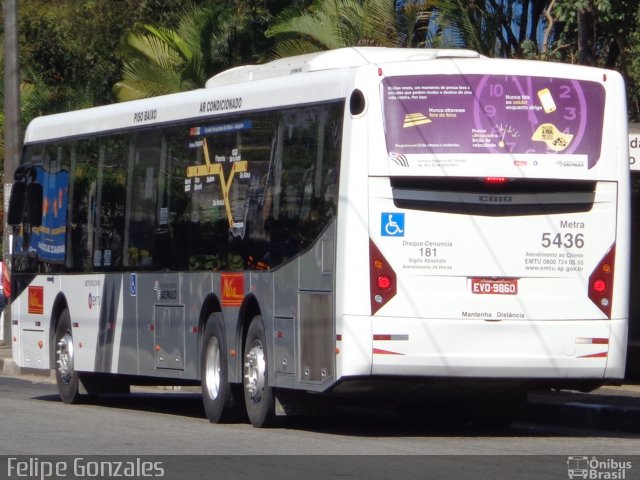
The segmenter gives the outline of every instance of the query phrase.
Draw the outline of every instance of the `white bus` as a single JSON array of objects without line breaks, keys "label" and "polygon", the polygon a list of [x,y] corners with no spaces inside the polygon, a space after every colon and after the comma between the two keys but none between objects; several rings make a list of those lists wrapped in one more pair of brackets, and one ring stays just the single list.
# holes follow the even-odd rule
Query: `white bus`
[{"label": "white bus", "polygon": [[201,384],[206,415],[213,422],[225,421],[245,409],[251,424],[261,427],[317,398],[364,398],[421,410],[434,401],[478,405],[487,400],[485,415],[507,412],[530,388],[593,388],[624,377],[628,321],[629,242],[629,170],[625,96],[622,76],[612,71],[561,64],[487,58],[468,50],[347,48],[232,69],[213,78],[200,90],[38,118],[27,127],[22,163],[16,171],[8,223],[13,226],[12,287],[13,358],[22,367],[55,370],[61,399],[72,404],[86,394],[128,391],[130,384]]},{"label": "white bus", "polygon": [[[630,266],[630,292],[637,292],[640,288],[640,185],[640,123],[629,123],[629,154],[631,181],[631,243]],[[640,319],[640,298],[636,295],[630,295],[629,314],[629,324],[627,358],[626,379],[640,379]]]}]

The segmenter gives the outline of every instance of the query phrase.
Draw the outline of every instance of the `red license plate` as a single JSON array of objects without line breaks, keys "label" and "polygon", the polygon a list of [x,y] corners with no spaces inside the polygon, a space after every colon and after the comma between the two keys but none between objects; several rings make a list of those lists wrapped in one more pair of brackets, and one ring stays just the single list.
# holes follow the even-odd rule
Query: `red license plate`
[{"label": "red license plate", "polygon": [[471,291],[473,294],[516,295],[518,292],[517,278],[504,278],[500,279],[484,278],[471,278]]}]

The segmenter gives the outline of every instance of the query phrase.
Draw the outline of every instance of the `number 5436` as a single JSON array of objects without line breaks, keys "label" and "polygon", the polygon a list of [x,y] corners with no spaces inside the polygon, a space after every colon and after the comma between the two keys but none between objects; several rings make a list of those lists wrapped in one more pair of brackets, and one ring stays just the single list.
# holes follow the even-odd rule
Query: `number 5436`
[{"label": "number 5436", "polygon": [[584,234],[580,233],[575,234],[570,232],[553,234],[554,233],[546,232],[542,234],[542,239],[541,244],[543,248],[557,247],[558,248],[584,248]]}]

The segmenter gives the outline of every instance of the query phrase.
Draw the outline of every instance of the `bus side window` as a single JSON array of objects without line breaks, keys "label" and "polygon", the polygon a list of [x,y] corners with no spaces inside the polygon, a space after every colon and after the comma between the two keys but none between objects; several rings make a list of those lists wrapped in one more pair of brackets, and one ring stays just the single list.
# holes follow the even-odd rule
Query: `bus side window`
[{"label": "bus side window", "polygon": [[184,270],[188,268],[189,246],[189,214],[191,199],[190,192],[185,191],[186,170],[191,161],[192,152],[188,147],[189,142],[186,128],[170,127],[164,131],[164,140],[167,146],[167,159],[165,171],[160,173],[164,183],[161,206],[164,210],[161,216],[166,216],[167,223],[167,234],[170,241],[170,268],[177,270]]},{"label": "bus side window", "polygon": [[96,240],[96,254],[102,261],[101,265],[96,264],[98,259],[94,257],[94,267],[102,267],[107,270],[119,270],[123,264],[123,252],[124,218],[125,208],[124,204],[126,180],[126,161],[127,143],[124,137],[103,138],[101,149],[101,163],[105,164],[99,172],[103,181],[99,183],[101,187],[98,197],[98,217],[100,222]]},{"label": "bus side window", "polygon": [[42,227],[39,232],[37,245],[38,257],[42,263],[44,271],[51,272],[60,271],[63,267],[65,261],[66,235],[69,172],[69,145],[62,142],[46,146],[43,159],[42,182],[42,197],[40,201],[42,206]]},{"label": "bus side window", "polygon": [[160,169],[161,153],[160,131],[147,131],[133,136],[130,148],[128,162],[127,196],[125,222],[124,261],[125,266],[137,269],[153,269],[154,231],[158,225],[156,221],[158,204],[158,178]]},{"label": "bus side window", "polygon": [[157,195],[158,203],[156,214],[156,225],[153,233],[152,256],[152,264],[154,269],[163,270],[180,270],[188,268],[188,246],[189,238],[188,225],[189,195],[185,190],[186,169],[190,162],[187,132],[181,128],[171,127],[163,130],[160,142],[160,152]]},{"label": "bus side window", "polygon": [[77,142],[74,146],[71,156],[69,198],[67,267],[73,271],[84,272],[92,271],[93,236],[91,233],[94,229],[95,215],[95,200],[98,159],[98,142],[93,140],[83,140]]},{"label": "bus side window", "polygon": [[274,189],[276,193],[271,245],[272,250],[271,254],[276,264],[297,254],[309,247],[336,213],[338,175],[340,150],[341,112],[337,107],[314,107],[289,112],[282,116],[279,132],[282,137],[279,143],[281,149],[276,156],[276,161],[281,163],[274,170],[278,172]]}]

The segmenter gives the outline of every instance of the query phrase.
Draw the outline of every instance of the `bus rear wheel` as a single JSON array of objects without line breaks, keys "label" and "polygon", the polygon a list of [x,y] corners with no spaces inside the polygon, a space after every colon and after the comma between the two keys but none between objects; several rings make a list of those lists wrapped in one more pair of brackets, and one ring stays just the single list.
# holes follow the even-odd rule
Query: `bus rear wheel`
[{"label": "bus rear wheel", "polygon": [[55,355],[55,367],[57,388],[60,397],[63,402],[67,404],[78,403],[81,398],[79,391],[79,376],[74,367],[74,346],[69,311],[66,309],[61,312],[56,328],[54,341]]},{"label": "bus rear wheel", "polygon": [[238,409],[233,397],[233,391],[228,381],[228,366],[226,354],[227,350],[223,319],[219,313],[214,313],[209,316],[205,328],[202,341],[201,374],[202,395],[205,412],[210,422],[215,423],[221,423],[235,419],[238,415]]},{"label": "bus rear wheel", "polygon": [[247,414],[252,425],[259,428],[271,426],[275,421],[274,405],[274,396],[273,389],[269,386],[268,377],[267,345],[262,316],[256,316],[251,321],[245,341],[243,370],[244,384],[244,397]]}]

